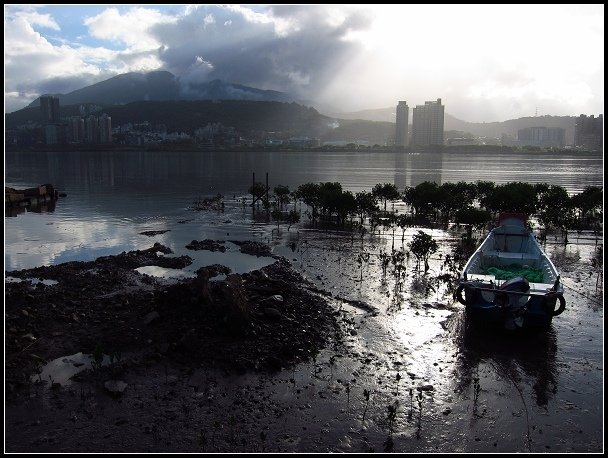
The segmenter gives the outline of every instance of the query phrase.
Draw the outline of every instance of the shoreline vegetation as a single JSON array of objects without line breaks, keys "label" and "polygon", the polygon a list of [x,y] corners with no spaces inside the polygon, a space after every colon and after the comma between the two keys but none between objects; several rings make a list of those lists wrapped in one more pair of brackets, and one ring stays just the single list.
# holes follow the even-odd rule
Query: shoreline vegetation
[{"label": "shoreline vegetation", "polygon": [[74,144],[48,145],[44,144],[24,145],[5,145],[5,152],[98,152],[109,151],[126,152],[130,151],[137,152],[312,152],[353,152],[388,153],[401,152],[408,154],[461,153],[483,153],[500,152],[523,153],[527,154],[531,152],[548,155],[565,154],[581,154],[598,155],[603,153],[598,151],[581,150],[573,148],[559,148],[521,147],[494,145],[461,145],[451,146],[439,145],[424,147],[420,146],[410,147],[383,146],[379,145],[367,146],[352,143],[345,145],[328,145],[313,147],[309,146],[287,145],[205,145],[181,142],[169,142],[163,143],[136,145],[102,144],[88,144],[84,143]]},{"label": "shoreline vegetation", "polygon": [[[273,255],[269,244],[244,242],[238,250],[256,256],[272,256],[277,262],[240,275],[219,264],[201,267],[194,277],[171,284],[133,270],[146,264],[179,269],[191,264],[190,256],[164,256],[172,251],[158,242],[144,250],[11,272],[14,281],[5,282],[7,359],[5,363],[7,447],[11,452],[220,452],[294,452],[361,451],[429,452],[436,449],[436,440],[455,450],[462,447],[443,438],[478,433],[474,430],[452,434],[460,425],[460,414],[472,411],[467,387],[473,387],[473,419],[480,391],[489,408],[502,408],[501,399],[490,398],[476,358],[482,358],[489,342],[469,336],[461,359],[438,357],[427,362],[439,371],[428,377],[411,362],[426,357],[425,349],[393,347],[388,338],[379,354],[369,346],[364,354],[359,345],[384,334],[369,334],[385,317],[365,301],[349,299],[346,288],[375,273],[400,309],[411,274],[417,284],[451,284],[475,241],[471,231],[485,228],[495,211],[524,209],[536,215],[543,226],[568,229],[570,224],[602,222],[602,188],[592,187],[570,198],[561,186],[515,182],[502,185],[482,181],[438,184],[428,181],[401,191],[389,182],[355,194],[342,190],[341,183],[305,183],[292,192],[284,184],[272,188],[255,182],[250,190],[252,212],[266,215],[266,223],[293,224],[303,214],[310,220],[303,224],[320,232],[329,227],[349,228],[353,238],[341,237],[346,247],[361,236],[335,274],[344,287],[332,291],[329,273],[317,277],[321,286],[308,279],[284,257]],[[555,334],[547,333],[550,351],[528,345],[540,339],[526,340],[511,355],[522,370],[521,386],[527,387],[526,363],[535,363],[535,374],[551,374],[556,351]],[[405,227],[426,228],[460,221],[461,239],[443,259],[429,261],[439,244],[421,230],[404,246]],[[428,289],[421,298],[411,298],[409,327],[422,328],[429,311],[436,312]],[[58,359],[79,369],[68,384],[45,369]],[[197,201],[194,211],[224,212],[223,195]],[[343,450],[335,448],[343,437],[364,427],[370,437]],[[442,372],[461,381],[444,404]],[[393,244],[392,250],[371,251],[379,228]],[[524,392],[558,393],[556,382],[549,376],[549,382],[540,382]],[[223,240],[193,240],[188,249],[217,250]],[[521,445],[502,439],[486,450],[523,450]],[[506,424],[507,437],[517,437],[522,421],[513,414],[513,426]],[[602,244],[594,249],[593,268],[602,272]],[[502,394],[508,391],[513,379],[498,377]],[[539,449],[553,437],[546,433],[532,445]],[[409,211],[395,211],[394,202],[405,201]],[[557,406],[559,419],[569,420],[571,413]],[[454,355],[448,336],[438,343]],[[316,252],[323,256],[333,248],[330,241]],[[444,322],[458,323],[458,308]],[[90,355],[88,365],[74,359],[78,355]],[[300,255],[311,246],[303,243],[297,249]],[[573,437],[584,440],[582,425]],[[354,306],[361,314],[353,313],[342,305]],[[423,347],[437,344],[433,337]],[[401,238],[401,250],[394,245]]]},{"label": "shoreline vegetation", "polygon": [[[327,225],[358,232],[362,238],[366,232],[374,233],[376,228],[383,227],[394,232],[398,227],[403,233],[407,227],[429,227],[454,225],[467,227],[467,240],[471,240],[472,230],[488,227],[499,213],[506,212],[524,213],[539,220],[542,237],[552,230],[561,231],[565,244],[568,244],[568,231],[591,230],[598,235],[603,229],[603,187],[587,186],[582,192],[570,196],[564,187],[546,183],[532,184],[521,182],[511,182],[499,185],[487,181],[448,183],[438,184],[434,182],[426,181],[414,187],[406,187],[402,192],[392,183],[376,184],[371,191],[352,192],[343,190],[340,182],[306,183],[291,192],[288,186],[280,185],[273,187],[274,194],[270,194],[271,189],[259,181],[255,183],[248,190],[253,199],[250,206],[267,211],[267,222],[274,221],[279,231],[281,223],[291,225],[300,222],[302,211],[297,212],[295,206],[299,201],[307,206],[305,213],[314,229]],[[404,202],[407,208],[405,213],[395,209],[394,202]],[[288,206],[294,204],[293,210],[289,211]],[[219,195],[214,199],[221,200],[223,196]],[[386,209],[389,202],[392,209]]]}]

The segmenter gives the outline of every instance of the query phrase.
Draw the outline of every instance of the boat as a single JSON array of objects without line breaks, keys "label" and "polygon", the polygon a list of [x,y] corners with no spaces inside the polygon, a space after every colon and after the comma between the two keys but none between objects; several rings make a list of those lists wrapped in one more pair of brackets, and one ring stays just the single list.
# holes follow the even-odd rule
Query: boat
[{"label": "boat", "polygon": [[555,266],[544,251],[528,226],[528,215],[521,213],[500,213],[497,224],[468,260],[460,275],[453,297],[465,306],[466,319],[478,325],[503,328],[510,330],[521,328],[548,328],[554,316],[560,315],[564,311],[566,303],[563,294],[563,285],[560,281],[560,276]]}]

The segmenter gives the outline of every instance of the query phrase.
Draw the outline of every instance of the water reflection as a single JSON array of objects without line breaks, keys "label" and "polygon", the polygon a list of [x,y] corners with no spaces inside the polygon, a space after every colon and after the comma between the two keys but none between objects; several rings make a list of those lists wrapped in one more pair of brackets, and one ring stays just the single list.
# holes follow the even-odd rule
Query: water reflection
[{"label": "water reflection", "polygon": [[56,201],[50,201],[42,204],[29,206],[9,206],[5,205],[5,217],[16,217],[20,214],[27,213],[43,213],[54,212],[56,207]]},{"label": "water reflection", "polygon": [[408,187],[414,187],[426,181],[433,182],[440,184],[444,182],[442,175],[443,167],[443,154],[404,153],[395,155],[394,168],[394,183],[400,191]]},{"label": "water reflection", "polygon": [[549,401],[557,391],[557,373],[556,356],[557,348],[555,331],[551,328],[541,331],[535,330],[514,334],[508,331],[486,330],[472,325],[465,320],[463,311],[455,318],[457,324],[454,328],[454,335],[459,351],[459,360],[455,370],[458,381],[458,390],[465,393],[476,382],[475,378],[480,364],[487,363],[491,365],[500,379],[516,384],[530,380],[537,406],[546,407]]},{"label": "water reflection", "polygon": [[[39,367],[37,373],[30,377],[31,382],[49,383],[49,385],[56,384],[67,386],[71,384],[73,376],[87,369],[90,369],[95,359],[93,355],[85,354],[81,352],[68,356],[60,357],[47,363],[43,366]],[[111,359],[109,355],[103,355],[102,365],[106,365],[110,363]]]}]

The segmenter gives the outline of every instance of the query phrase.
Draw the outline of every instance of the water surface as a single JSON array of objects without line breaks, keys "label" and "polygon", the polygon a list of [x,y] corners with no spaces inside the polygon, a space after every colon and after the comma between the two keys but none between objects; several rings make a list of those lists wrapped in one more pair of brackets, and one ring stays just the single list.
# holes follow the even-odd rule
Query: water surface
[{"label": "water surface", "polygon": [[[270,189],[281,183],[293,190],[305,182],[340,182],[346,191],[370,191],[376,183],[393,183],[402,191],[408,186],[415,186],[425,181],[448,182],[487,180],[501,184],[512,181],[543,182],[564,186],[570,194],[581,192],[587,185],[603,186],[602,154],[561,154],[451,153],[281,152],[17,152],[5,153],[5,186],[24,188],[50,183],[68,195],[46,211],[28,211],[11,218],[5,217],[5,270],[15,270],[76,260],[92,260],[100,256],[149,247],[156,240],[185,255],[183,247],[193,239],[243,239],[261,236],[262,230],[252,222],[251,209],[242,203],[253,180],[265,183],[267,173]],[[225,213],[196,212],[191,208],[197,198],[218,195],[225,195]],[[152,230],[167,230],[164,234],[152,237],[140,234]]]}]

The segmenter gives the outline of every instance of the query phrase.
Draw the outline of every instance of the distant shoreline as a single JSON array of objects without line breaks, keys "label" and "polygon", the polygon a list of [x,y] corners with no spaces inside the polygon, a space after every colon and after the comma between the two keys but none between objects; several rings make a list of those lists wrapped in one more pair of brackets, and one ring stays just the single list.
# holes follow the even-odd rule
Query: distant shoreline
[{"label": "distant shoreline", "polygon": [[552,155],[559,154],[603,154],[602,151],[594,151],[570,149],[536,149],[494,145],[486,145],[415,147],[402,148],[391,146],[330,146],[308,147],[287,147],[283,145],[269,146],[209,146],[182,144],[125,145],[83,144],[73,145],[31,145],[27,146],[5,145],[5,152],[125,152],[226,152],[308,152],[312,153],[323,152],[338,152],[393,153],[402,152],[407,154],[470,153],[490,153],[495,152],[519,154],[548,154]]}]

